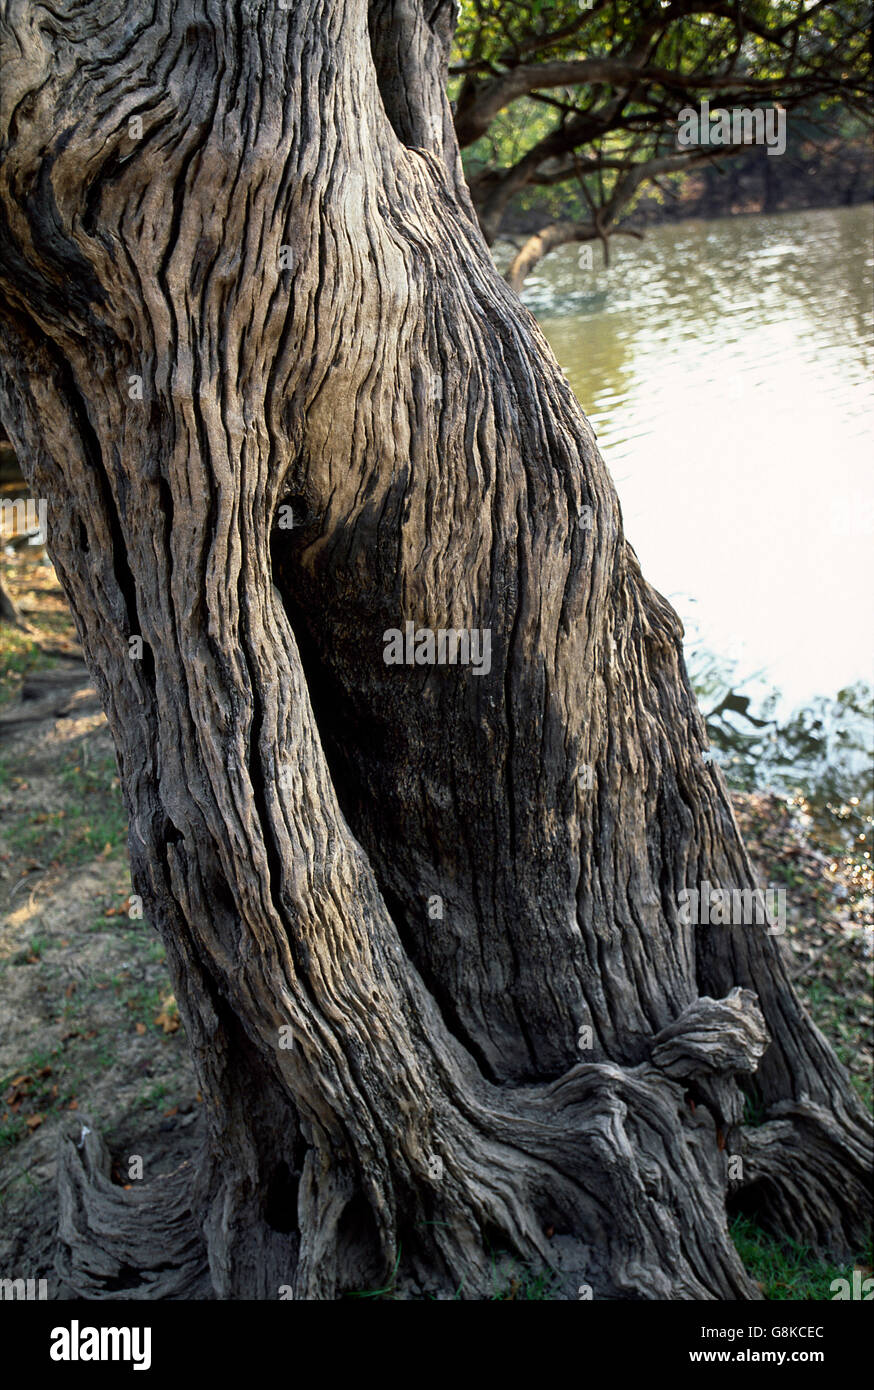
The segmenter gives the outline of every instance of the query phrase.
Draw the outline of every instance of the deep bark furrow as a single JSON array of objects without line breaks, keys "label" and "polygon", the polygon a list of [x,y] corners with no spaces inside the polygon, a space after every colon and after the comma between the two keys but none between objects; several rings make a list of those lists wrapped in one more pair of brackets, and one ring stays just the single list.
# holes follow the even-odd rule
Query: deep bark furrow
[{"label": "deep bark furrow", "polygon": [[[793,997],[775,943],[760,929],[690,928],[679,921],[676,893],[705,879],[730,888],[754,885],[719,775],[702,762],[703,729],[683,668],[678,619],[642,578],[591,430],[536,325],[495,270],[466,199],[443,86],[447,14],[418,0],[373,0],[354,0],[235,11],[175,0],[159,23],[134,4],[144,49],[134,73],[122,60],[133,21],[98,4],[101,26],[70,15],[63,46],[46,18],[16,28],[25,59],[13,67],[0,212],[11,254],[0,287],[7,346],[0,382],[0,411],[36,494],[52,498],[50,546],[108,711],[130,812],[132,876],[165,943],[208,1114],[208,1145],[196,1192],[216,1295],[328,1297],[386,1275],[401,1248],[422,1279],[475,1296],[488,1288],[490,1235],[533,1262],[550,1260],[549,1225],[602,1297],[755,1297],[725,1230],[726,1171],[715,1122],[739,1108],[735,1075],[756,1075],[781,1127],[771,1147],[752,1136],[759,1185],[775,1221],[784,1221],[811,1162],[797,1136],[814,1135],[821,1168],[802,1223],[837,1247],[859,1233],[864,1123],[845,1076]],[[457,664],[386,665],[383,633],[414,627],[490,631],[490,671]],[[743,996],[746,1021],[708,1070],[686,1033],[695,1010],[724,1032],[738,984],[756,993],[773,1042],[761,1058],[755,998]],[[153,664],[133,674],[126,641],[136,622]],[[302,514],[282,531],[277,510],[287,497]],[[695,1114],[682,1101],[687,1081],[707,1099]],[[145,114],[142,140],[126,133],[132,108]],[[127,372],[144,376],[144,400],[127,394]],[[771,1159],[778,1148],[795,1156],[791,1178]],[[88,550],[74,533],[88,505]],[[581,1026],[593,1027],[593,1048],[580,1052]]]}]

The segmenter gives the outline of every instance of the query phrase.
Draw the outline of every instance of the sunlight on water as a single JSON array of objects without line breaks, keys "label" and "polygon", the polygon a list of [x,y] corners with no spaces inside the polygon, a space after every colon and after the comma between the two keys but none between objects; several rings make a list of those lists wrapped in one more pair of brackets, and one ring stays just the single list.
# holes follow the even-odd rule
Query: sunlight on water
[{"label": "sunlight on water", "polygon": [[538,317],[593,425],[619,493],[628,536],[647,574],[712,651],[739,660],[739,675],[763,670],[793,704],[860,678],[871,679],[874,530],[874,384],[872,211],[861,207],[691,223],[651,230],[644,243],[613,241],[609,271],[596,249],[594,270],[578,268],[579,247],[566,247],[545,260],[525,286],[523,299]]}]

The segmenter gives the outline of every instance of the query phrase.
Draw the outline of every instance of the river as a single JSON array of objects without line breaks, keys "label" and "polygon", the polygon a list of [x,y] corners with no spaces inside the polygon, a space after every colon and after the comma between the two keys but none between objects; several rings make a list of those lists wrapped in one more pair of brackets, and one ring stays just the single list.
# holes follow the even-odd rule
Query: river
[{"label": "river", "polygon": [[642,243],[618,238],[611,243],[611,266],[605,270],[600,246],[593,250],[591,270],[579,264],[580,246],[568,246],[546,257],[526,283],[522,299],[537,316],[595,430],[622,504],[626,532],[650,581],[672,601],[694,641],[735,664],[736,676],[780,688],[785,709],[863,678],[871,682],[874,623],[874,376],[872,208],[863,207],[691,222],[651,229]]}]

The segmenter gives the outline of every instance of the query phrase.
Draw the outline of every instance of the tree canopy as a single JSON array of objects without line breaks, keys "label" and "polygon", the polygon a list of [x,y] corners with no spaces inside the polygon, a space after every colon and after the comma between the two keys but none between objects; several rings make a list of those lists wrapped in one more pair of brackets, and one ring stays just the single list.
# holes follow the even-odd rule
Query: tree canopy
[{"label": "tree canopy", "polygon": [[707,100],[713,109],[779,107],[786,115],[835,112],[869,120],[873,109],[869,42],[871,6],[861,0],[806,4],[803,0],[589,0],[521,0],[462,0],[451,74],[456,129],[480,223],[489,243],[498,235],[511,201],[523,191],[574,184],[588,209],[588,219],[565,227],[563,240],[607,238],[629,210],[639,190],[666,175],[745,151],[747,144],[677,146],[680,110]]}]

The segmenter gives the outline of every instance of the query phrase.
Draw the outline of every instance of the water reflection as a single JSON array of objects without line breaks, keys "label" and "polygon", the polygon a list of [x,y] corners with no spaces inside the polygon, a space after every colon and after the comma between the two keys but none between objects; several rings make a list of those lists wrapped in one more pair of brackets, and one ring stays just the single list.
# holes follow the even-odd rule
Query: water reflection
[{"label": "water reflection", "polygon": [[522,298],[537,315],[593,425],[619,491],[627,532],[651,581],[672,599],[685,623],[696,622],[708,647],[738,660],[743,670],[763,669],[794,704],[862,677],[871,680],[871,595],[874,591],[874,488],[871,481],[874,342],[872,338],[872,209],[860,207],[655,228],[644,243],[613,242],[610,268],[579,269],[575,246],[549,256],[526,285]]}]

